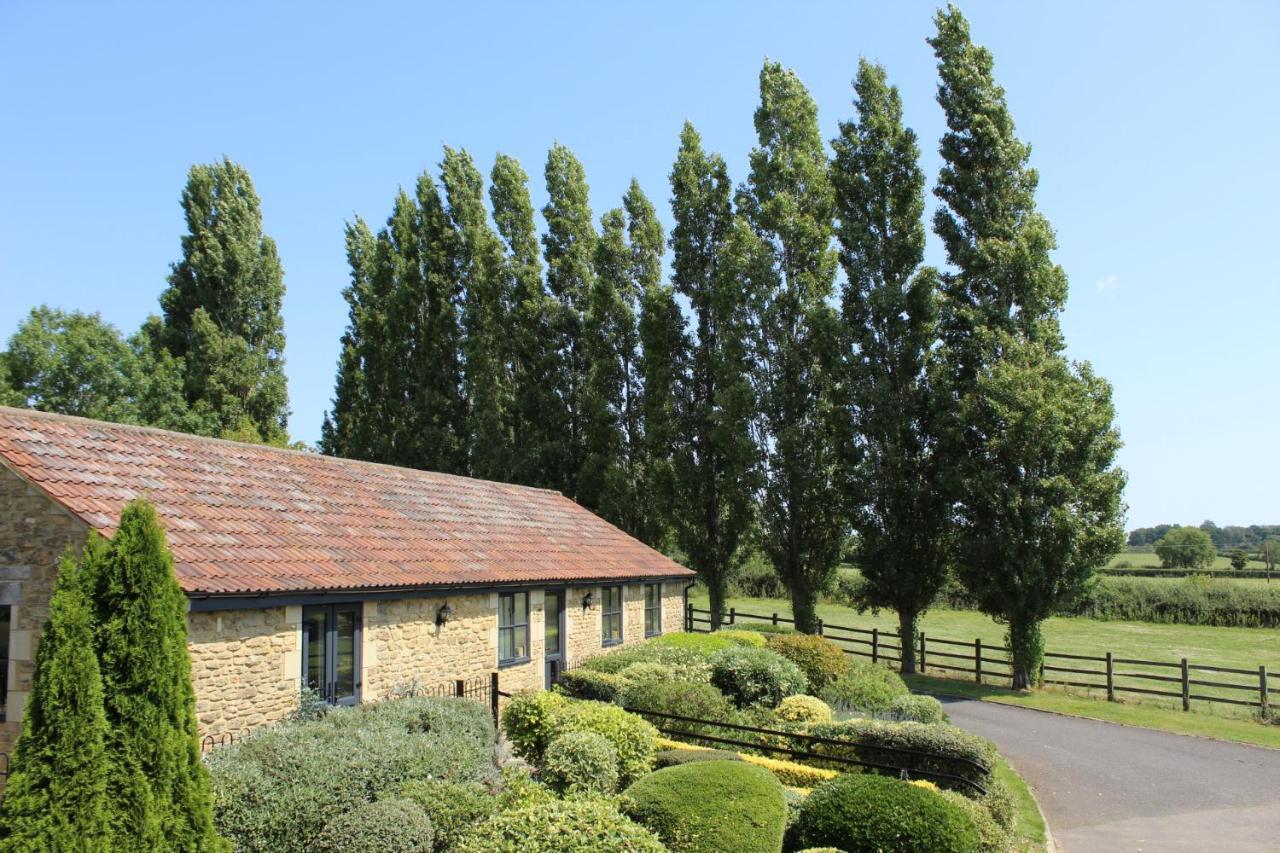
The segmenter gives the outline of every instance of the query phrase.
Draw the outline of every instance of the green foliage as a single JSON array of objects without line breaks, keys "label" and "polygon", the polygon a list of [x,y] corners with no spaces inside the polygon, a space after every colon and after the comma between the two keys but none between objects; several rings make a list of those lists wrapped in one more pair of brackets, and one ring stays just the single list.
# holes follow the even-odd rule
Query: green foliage
[{"label": "green foliage", "polygon": [[670,668],[675,678],[686,680],[706,680],[709,676],[709,657],[692,649],[655,644],[651,641],[626,647],[583,661],[579,668],[612,673],[621,673],[636,663],[656,663]]},{"label": "green foliage", "polygon": [[1098,619],[1212,626],[1280,628],[1280,589],[1269,585],[1246,585],[1234,580],[1199,576],[1180,578],[1132,578],[1103,576],[1096,579],[1078,603],[1069,609],[1070,614]]},{"label": "green foliage", "polygon": [[320,853],[419,853],[430,853],[433,848],[434,831],[430,819],[420,806],[408,799],[390,798],[362,804],[349,812],[336,814],[319,835],[310,849]]},{"label": "green foliage", "polygon": [[626,682],[622,676],[612,673],[581,667],[576,669],[565,671],[560,676],[557,686],[560,691],[573,698],[609,702],[615,702]]},{"label": "green foliage", "polygon": [[[492,777],[493,727],[483,706],[466,700],[417,697],[338,709],[318,721],[279,724],[256,731],[254,736],[214,752],[206,759],[213,779],[216,825],[239,851],[307,851],[331,819],[388,792],[426,804],[413,789],[401,789],[407,781],[428,779],[472,784]],[[442,832],[452,833],[457,820],[441,821]]]},{"label": "green foliage", "polygon": [[619,774],[617,749],[602,735],[593,731],[572,731],[553,739],[546,749],[542,769],[546,784],[561,794],[612,794],[617,787]]},{"label": "green foliage", "polygon": [[914,722],[930,724],[948,723],[948,718],[941,703],[935,697],[922,695],[901,695],[895,697],[889,704],[882,716],[888,719],[901,722]]},{"label": "green foliage", "polygon": [[474,828],[455,849],[459,853],[599,853],[606,850],[621,853],[663,853],[666,849],[651,832],[621,814],[610,800],[596,798],[580,798],[537,803],[502,812]]},{"label": "green foliage", "polygon": [[752,552],[730,579],[729,589],[732,596],[759,598],[785,598],[787,593],[781,578],[766,557],[758,552]]},{"label": "green foliage", "polygon": [[1245,569],[1248,563],[1248,555],[1243,549],[1237,548],[1230,552],[1229,557],[1232,568],[1236,570],[1241,570]]},{"label": "green foliage", "polygon": [[395,794],[395,799],[412,801],[426,814],[433,829],[435,849],[443,851],[451,850],[472,827],[495,814],[500,808],[499,799],[483,784],[476,782],[459,782],[442,779],[418,779],[405,782]]},{"label": "green foliage", "polygon": [[788,840],[792,848],[835,846],[849,853],[889,853],[915,851],[970,853],[978,848],[978,836],[972,821],[965,812],[934,792],[899,780],[880,776],[847,774],[816,787],[802,805],[797,822]]},{"label": "green foliage", "polygon": [[808,680],[798,666],[775,652],[765,649],[743,646],[724,650],[711,657],[711,683],[740,707],[760,705],[772,708],[777,706],[784,697],[805,692]]},{"label": "green foliage", "polygon": [[938,792],[947,802],[966,815],[973,824],[977,837],[977,845],[975,849],[981,853],[1006,853],[1011,849],[1012,839],[1009,830],[998,822],[983,804],[954,791],[940,790]]},{"label": "green foliage", "polygon": [[868,713],[887,711],[895,699],[909,695],[909,691],[903,679],[885,665],[862,661],[853,665],[847,674],[828,684],[819,694],[823,700],[838,710]]},{"label": "green foliage", "polygon": [[62,559],[49,604],[50,611],[37,650],[35,672],[0,809],[0,846],[7,850],[93,850],[112,847],[106,786],[108,769],[105,743],[108,733],[104,712],[102,678],[94,651],[92,614],[81,573],[83,564],[100,559],[104,545],[94,533],[79,565],[68,552]]},{"label": "green foliage", "polygon": [[740,761],[707,761],[671,766],[644,777],[627,789],[624,808],[629,816],[654,831],[674,853],[709,853],[732,850],[742,853],[775,853],[781,848],[786,820],[786,802],[782,786],[768,771]]},{"label": "green foliage", "polygon": [[675,633],[662,635],[649,641],[653,645],[692,650],[701,655],[708,656],[721,650],[741,645],[763,648],[766,642],[757,632],[745,630],[722,629],[712,633]]},{"label": "green foliage", "polygon": [[815,635],[793,633],[775,635],[768,638],[767,647],[796,664],[806,676],[809,688],[816,692],[849,672],[850,664],[843,650],[832,641]]},{"label": "green foliage", "polygon": [[[638,713],[649,711],[665,714],[673,714],[714,721],[733,721],[735,708],[722,692],[709,683],[680,680],[647,680],[633,683],[625,689],[621,695],[622,704]],[[698,732],[724,736],[724,730],[698,724],[648,717],[656,725],[674,725],[685,731]]]},{"label": "green foliage", "polygon": [[619,674],[623,679],[630,683],[646,681],[667,680],[676,678],[675,670],[665,664],[653,662],[636,662],[628,665],[621,670]]},{"label": "green foliage", "polygon": [[543,763],[546,750],[554,738],[569,732],[587,731],[601,734],[613,745],[618,755],[619,782],[624,785],[648,771],[651,765],[657,731],[648,722],[613,705],[600,702],[574,700],[556,693],[536,692],[515,695],[507,704],[502,715],[503,729],[521,757],[540,767]]},{"label": "green foliage", "polygon": [[748,630],[757,633],[768,635],[789,634],[797,633],[794,628],[784,625],[775,625],[768,623],[760,623],[752,622]]},{"label": "green foliage", "polygon": [[1198,528],[1190,527],[1179,527],[1171,530],[1154,544],[1154,550],[1165,568],[1185,568],[1190,569],[1209,568],[1214,562],[1217,556],[1217,552],[1208,533]]},{"label": "green foliage", "polygon": [[820,722],[831,722],[833,718],[832,708],[817,697],[805,695],[794,695],[783,699],[776,710],[778,718],[785,721],[801,723]]},{"label": "green foliage", "polygon": [[502,730],[513,745],[517,754],[534,765],[540,765],[546,748],[556,733],[555,723],[557,718],[572,701],[557,693],[540,691],[518,693],[506,703],[501,714]]},{"label": "green foliage", "polygon": [[741,756],[736,753],[727,750],[713,749],[668,749],[658,751],[655,755],[655,769],[661,769],[667,767],[704,761],[732,761],[741,760]]},{"label": "green foliage", "polygon": [[[998,754],[990,742],[954,727],[910,722],[891,722],[867,719],[853,719],[839,722],[809,726],[808,732],[815,736],[849,741],[852,746],[817,743],[804,747],[818,753],[837,755],[899,767],[948,774],[970,780],[987,788],[992,774],[967,763],[974,762],[981,767],[991,768]],[[974,791],[958,782],[934,779],[942,787],[956,787],[968,796]],[[930,758],[892,752],[876,747],[890,747],[933,754]],[[835,762],[825,763],[815,759],[817,765],[843,771],[848,767]]]}]

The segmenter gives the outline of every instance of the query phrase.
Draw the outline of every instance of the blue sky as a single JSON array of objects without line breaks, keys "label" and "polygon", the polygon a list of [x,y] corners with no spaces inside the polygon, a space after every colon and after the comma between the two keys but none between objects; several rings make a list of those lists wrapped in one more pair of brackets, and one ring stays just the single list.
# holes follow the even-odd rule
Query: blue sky
[{"label": "blue sky", "polygon": [[[129,333],[154,310],[183,228],[178,198],[190,164],[228,155],[251,170],[286,271],[285,317],[293,435],[313,442],[331,395],[338,340],[345,323],[342,223],[355,216],[384,221],[396,189],[438,163],[444,143],[469,149],[486,172],[498,149],[517,157],[531,174],[536,205],[546,200],[540,177],[546,149],[559,139],[585,163],[597,215],[617,203],[634,174],[667,217],[667,177],[682,122],[690,118],[740,181],[745,177],[759,65],[766,56],[795,68],[818,102],[827,137],[851,114],[850,85],[860,55],[883,63],[903,94],[907,120],[921,138],[926,170],[936,175],[942,116],[935,102],[930,3],[342,4],[55,4],[6,0],[0,4],[0,335],[7,337],[35,303],[97,311]],[[1280,226],[1274,207],[1280,192],[1280,4],[1142,2],[1002,3],[965,2],[976,40],[991,48],[1015,118],[1041,173],[1040,205],[1056,228],[1072,294],[1063,320],[1072,357],[1089,360],[1114,384],[1132,526],[1161,522],[1280,523],[1280,375],[1280,275],[1272,253]],[[934,238],[929,260],[943,261]]]}]

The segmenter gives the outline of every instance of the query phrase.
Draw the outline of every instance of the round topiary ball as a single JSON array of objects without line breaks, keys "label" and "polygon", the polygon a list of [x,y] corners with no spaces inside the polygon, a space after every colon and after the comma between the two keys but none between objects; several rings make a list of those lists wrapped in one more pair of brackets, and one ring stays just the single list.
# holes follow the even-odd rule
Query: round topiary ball
[{"label": "round topiary ball", "polygon": [[774,708],[787,696],[803,693],[807,686],[807,678],[796,664],[771,650],[747,646],[735,646],[716,653],[711,659],[711,683],[740,707],[759,706]]},{"label": "round topiary ball", "polygon": [[811,690],[818,692],[828,684],[847,674],[851,668],[845,652],[835,643],[828,639],[813,635],[796,633],[769,636],[766,646],[794,663],[804,672]]},{"label": "round topiary ball", "polygon": [[815,788],[802,805],[790,839],[792,848],[834,846],[849,853],[906,853],[925,851],[932,853],[968,853],[978,848],[978,836],[972,819],[962,810],[934,791],[886,776],[845,774]]},{"label": "round topiary ball", "polygon": [[316,840],[312,849],[318,853],[429,853],[433,850],[434,834],[432,825],[424,810],[411,800],[391,798],[364,804],[348,812],[338,814],[327,824]]},{"label": "round topiary ball", "polygon": [[827,704],[817,697],[802,694],[784,698],[776,710],[777,716],[783,720],[800,723],[815,722],[830,722],[834,719],[832,709]]},{"label": "round topiary ball", "polygon": [[610,794],[616,790],[619,776],[618,754],[612,743],[601,734],[590,731],[577,731],[564,734],[554,739],[546,750],[542,770],[543,778],[550,787],[559,792]]}]

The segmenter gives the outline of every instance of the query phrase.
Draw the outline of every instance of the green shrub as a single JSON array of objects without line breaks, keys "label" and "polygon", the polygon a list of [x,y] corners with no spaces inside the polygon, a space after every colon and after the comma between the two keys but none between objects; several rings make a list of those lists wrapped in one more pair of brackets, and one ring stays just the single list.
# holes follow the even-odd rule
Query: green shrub
[{"label": "green shrub", "polygon": [[619,784],[624,785],[647,772],[651,766],[657,730],[645,720],[614,705],[593,701],[573,700],[554,692],[519,693],[509,701],[503,713],[504,730],[519,756],[541,768],[545,752],[552,739],[562,734],[575,731],[593,731],[603,736],[614,746],[618,756]]},{"label": "green shrub", "polygon": [[851,671],[850,665],[846,655],[838,645],[827,639],[813,635],[795,633],[770,636],[766,646],[796,664],[806,676],[810,689],[816,692]]},{"label": "green shrub", "polygon": [[540,766],[546,748],[550,741],[557,733],[555,726],[555,715],[566,707],[571,700],[558,693],[543,691],[531,691],[516,694],[508,701],[501,714],[503,732],[512,743],[518,755],[536,766]]},{"label": "green shrub", "polygon": [[845,774],[815,788],[800,807],[800,813],[789,840],[793,848],[833,846],[848,853],[882,853],[927,851],[931,853],[972,853],[978,846],[977,834],[973,823],[964,811],[932,791],[891,778],[873,775]]},{"label": "green shrub", "polygon": [[946,723],[948,719],[941,703],[933,696],[917,695],[896,696],[890,703],[884,714],[885,718],[900,722],[909,721],[930,724]]},{"label": "green shrub", "polygon": [[1012,831],[1016,817],[1017,804],[1013,793],[1006,783],[998,776],[992,773],[986,783],[987,793],[977,799],[996,822],[1000,826],[1007,831]]},{"label": "green shrub", "polygon": [[497,797],[497,811],[502,812],[554,801],[557,797],[550,788],[536,780],[528,768],[517,766],[511,766],[500,769],[500,787]]},{"label": "green shrub", "polygon": [[542,770],[546,782],[552,789],[562,793],[610,794],[616,790],[619,775],[617,749],[602,735],[593,731],[571,731],[552,740],[546,751]]},{"label": "green shrub", "polygon": [[756,705],[775,707],[787,696],[803,693],[807,686],[807,681],[802,671],[795,664],[770,650],[743,646],[727,649],[717,653],[711,659],[711,683],[740,707]]},{"label": "green shrub", "polygon": [[397,793],[397,797],[417,804],[428,817],[434,830],[435,847],[439,850],[450,850],[473,826],[498,812],[500,804],[498,799],[485,785],[474,782],[455,782],[438,779],[406,781]]},{"label": "green shrub", "polygon": [[812,696],[804,695],[795,695],[784,698],[776,710],[777,717],[782,720],[790,722],[831,722],[833,718],[832,709],[822,700]]},{"label": "green shrub", "polygon": [[1280,628],[1280,587],[1246,584],[1234,579],[1197,576],[1182,578],[1110,577],[1105,575],[1096,579],[1082,599],[1068,613],[1103,620],[1137,621],[1231,627]]},{"label": "green shrub", "polygon": [[[954,727],[907,722],[898,723],[871,719],[854,719],[833,723],[812,725],[807,732],[819,737],[848,741],[849,746],[823,743],[810,743],[806,748],[816,753],[836,755],[903,768],[950,774],[989,788],[994,778],[990,770],[997,758],[994,746],[988,741]],[[961,782],[935,780],[940,786],[957,788],[967,795],[977,796],[972,788]],[[885,747],[931,753],[934,757],[905,754],[877,747]],[[847,766],[834,762],[826,763],[817,759],[807,762],[843,771]]]},{"label": "green shrub", "polygon": [[[649,711],[665,714],[673,714],[715,721],[731,721],[734,709],[731,703],[716,687],[706,683],[672,680],[668,681],[644,681],[631,684],[623,691],[622,700],[624,706],[638,713]],[[658,724],[667,723],[685,730],[695,730],[702,731],[704,727],[679,721],[664,721],[660,718],[651,718]]]},{"label": "green shrub", "polygon": [[731,577],[729,581],[729,593],[734,597],[786,599],[788,593],[780,577],[773,567],[771,562],[760,551],[751,554]]},{"label": "green shrub", "polygon": [[786,820],[786,803],[782,785],[766,770],[740,761],[706,761],[667,767],[642,778],[626,790],[625,810],[631,817],[652,830],[676,853],[717,853],[731,850],[737,853],[776,853],[781,848]]},{"label": "green shrub", "polygon": [[896,697],[909,695],[909,690],[901,677],[884,665],[867,662],[859,662],[851,667],[847,674],[829,683],[819,693],[822,699],[838,710],[875,714],[887,710]]},{"label": "green shrub", "polygon": [[363,804],[349,812],[337,814],[325,827],[310,849],[320,853],[429,853],[433,848],[433,825],[421,806],[409,800],[392,798]]},{"label": "green shrub", "polygon": [[651,642],[620,649],[583,661],[578,668],[617,674],[637,663],[656,663],[669,667],[677,678],[688,680],[708,680],[710,669],[706,655],[696,650],[668,645],[656,645]]},{"label": "green shrub", "polygon": [[772,623],[754,622],[744,624],[743,630],[749,630],[753,632],[767,635],[782,634],[792,634],[797,633],[793,627],[785,625],[773,625]]},{"label": "green shrub", "polygon": [[611,801],[598,798],[577,798],[537,803],[503,812],[474,827],[455,849],[459,853],[602,853],[607,850],[622,853],[665,853],[666,849],[653,833],[621,814]]},{"label": "green shrub", "polygon": [[279,724],[258,730],[253,737],[217,750],[206,759],[213,783],[215,825],[222,836],[232,841],[237,851],[308,851],[332,816],[350,812],[384,792],[397,790],[407,780],[435,778],[464,782],[493,778],[493,727],[484,707],[468,700],[423,697],[336,709],[319,721]]},{"label": "green shrub", "polygon": [[748,631],[728,629],[722,629],[712,633],[673,633],[660,636],[648,641],[649,646],[685,649],[707,657],[725,649],[740,645],[764,647],[764,638],[754,631]]},{"label": "green shrub", "polygon": [[676,678],[675,670],[666,664],[654,662],[641,662],[629,664],[617,674],[628,683],[659,680],[664,681]]},{"label": "green shrub", "polygon": [[704,761],[733,760],[742,760],[738,754],[727,750],[711,749],[669,749],[658,751],[655,755],[655,769],[661,769],[667,767]]},{"label": "green shrub", "polygon": [[948,790],[939,790],[937,793],[958,809],[966,814],[973,823],[978,841],[977,850],[981,853],[1005,853],[1010,849],[1012,839],[1009,831],[998,822],[984,805],[957,792]]},{"label": "green shrub", "polygon": [[626,683],[622,675],[583,668],[561,672],[558,683],[558,690],[574,698],[610,702],[616,702],[619,694]]}]

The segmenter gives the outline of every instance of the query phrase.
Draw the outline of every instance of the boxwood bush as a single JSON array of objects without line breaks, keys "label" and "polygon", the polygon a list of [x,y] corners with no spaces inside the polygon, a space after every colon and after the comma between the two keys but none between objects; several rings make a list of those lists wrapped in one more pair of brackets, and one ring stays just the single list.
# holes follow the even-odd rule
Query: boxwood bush
[{"label": "boxwood bush", "polygon": [[327,824],[310,849],[318,853],[430,853],[433,849],[434,836],[432,823],[422,808],[411,800],[391,798],[361,805],[349,812],[337,814]]},{"label": "boxwood bush", "polygon": [[896,721],[909,721],[930,724],[948,723],[948,718],[941,703],[933,696],[917,695],[896,696],[883,714],[885,718]]},{"label": "boxwood bush", "polygon": [[593,701],[575,700],[556,693],[540,692],[518,694],[508,701],[502,716],[504,729],[519,756],[539,767],[543,765],[545,752],[552,739],[562,734],[575,731],[592,731],[604,736],[615,748],[618,758],[619,784],[625,785],[647,772],[651,768],[657,730],[645,720],[614,705]]},{"label": "boxwood bush", "polygon": [[708,680],[710,669],[707,656],[700,651],[668,645],[657,645],[650,642],[618,649],[606,654],[586,659],[577,668],[617,674],[638,663],[657,663],[670,668],[676,677],[688,680]]},{"label": "boxwood bush", "polygon": [[765,644],[764,638],[756,632],[730,629],[722,629],[711,633],[673,633],[660,636],[648,641],[651,646],[677,648],[690,650],[706,656],[736,645],[747,645],[762,648]]},{"label": "boxwood bush", "polygon": [[552,740],[546,751],[542,770],[544,779],[553,790],[563,793],[612,794],[617,787],[619,774],[617,749],[602,735],[593,731],[570,731]]},{"label": "boxwood bush", "polygon": [[[623,692],[621,697],[623,706],[643,716],[645,711],[679,715],[715,721],[732,721],[735,709],[730,701],[715,687],[707,683],[669,680],[665,681],[644,681],[631,684]],[[650,721],[658,725],[675,726],[684,731],[728,735],[722,730],[712,726],[663,719],[658,717],[649,717]]]},{"label": "boxwood bush", "polygon": [[[816,753],[837,755],[909,769],[923,770],[955,775],[989,789],[995,782],[991,770],[997,757],[994,746],[984,739],[954,727],[908,722],[899,723],[867,719],[854,719],[845,721],[809,726],[809,733],[821,737],[850,741],[850,746],[821,743],[810,743],[804,747]],[[964,783],[936,780],[941,787],[951,787],[976,797],[976,792]],[[934,758],[899,753],[876,748],[880,746],[934,753]],[[825,765],[819,758],[811,763],[837,770],[847,769],[835,761]],[[986,770],[970,765],[970,760]]]},{"label": "boxwood bush", "polygon": [[871,714],[887,711],[892,702],[898,697],[909,695],[909,689],[899,675],[883,664],[864,662],[855,663],[846,674],[828,683],[818,694],[827,703],[838,710]]},{"label": "boxwood bush", "polygon": [[848,853],[971,853],[978,847],[978,836],[973,822],[963,810],[932,791],[892,778],[874,775],[844,774],[815,788],[800,806],[800,812],[788,838],[791,849],[832,846]]},{"label": "boxwood bush", "polygon": [[999,823],[983,803],[971,799],[957,792],[948,790],[939,790],[937,793],[968,816],[973,822],[978,842],[977,850],[981,853],[1005,853],[1010,850],[1012,840],[1010,831]]},{"label": "boxwood bush", "polygon": [[767,649],[742,646],[723,650],[711,657],[711,683],[740,707],[759,705],[771,708],[777,706],[784,697],[805,692],[808,682],[799,667],[777,653]]},{"label": "boxwood bush", "polygon": [[620,692],[626,684],[625,678],[619,674],[599,671],[583,667],[561,673],[557,686],[560,691],[573,698],[610,702],[616,702]]},{"label": "boxwood bush", "polygon": [[815,635],[793,633],[772,635],[768,638],[767,647],[793,662],[804,672],[811,690],[816,692],[850,671],[850,664],[844,651],[832,641]]},{"label": "boxwood bush", "polygon": [[503,812],[474,827],[454,849],[459,853],[601,853],[606,850],[621,853],[665,853],[666,849],[654,834],[620,813],[611,801],[600,798],[576,798],[537,803]]},{"label": "boxwood bush", "polygon": [[740,853],[776,853],[781,849],[786,822],[786,801],[782,786],[767,770],[739,761],[706,761],[667,767],[642,778],[625,790],[624,809],[635,820],[653,830],[674,853],[718,853],[731,850]]},{"label": "boxwood bush", "polygon": [[703,748],[662,749],[655,754],[655,768],[660,769],[667,767],[703,761],[727,760],[731,761],[741,760],[741,756],[737,753],[726,750]]},{"label": "boxwood bush", "polygon": [[832,708],[816,697],[802,694],[784,698],[776,710],[777,717],[781,720],[792,722],[810,723],[831,722],[833,718]]},{"label": "boxwood bush", "polygon": [[404,783],[396,794],[398,798],[416,803],[429,818],[434,830],[435,846],[437,850],[450,850],[471,827],[497,813],[501,803],[487,785],[474,782],[456,782],[440,779],[414,780]]}]

